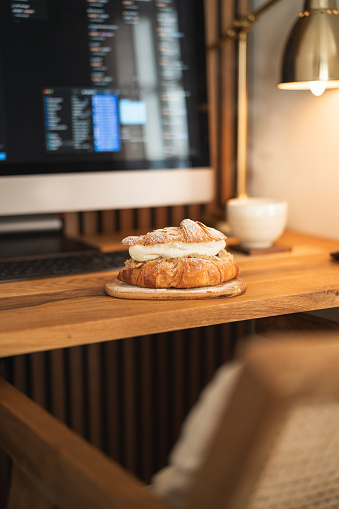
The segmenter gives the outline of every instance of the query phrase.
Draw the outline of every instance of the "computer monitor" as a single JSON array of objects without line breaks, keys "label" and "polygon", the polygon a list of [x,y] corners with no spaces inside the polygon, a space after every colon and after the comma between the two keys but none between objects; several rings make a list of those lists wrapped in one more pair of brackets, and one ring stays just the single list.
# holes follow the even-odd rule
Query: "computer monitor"
[{"label": "computer monitor", "polygon": [[0,216],[128,208],[210,202],[213,195],[213,172],[209,165],[203,0],[1,0],[0,7]]}]

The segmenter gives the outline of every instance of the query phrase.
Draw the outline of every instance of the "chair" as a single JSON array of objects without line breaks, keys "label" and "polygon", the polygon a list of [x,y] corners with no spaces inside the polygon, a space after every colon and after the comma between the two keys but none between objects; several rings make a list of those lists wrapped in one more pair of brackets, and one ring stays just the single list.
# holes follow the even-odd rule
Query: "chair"
[{"label": "chair", "polygon": [[269,340],[255,344],[248,351],[245,364],[211,445],[206,459],[195,479],[195,483],[188,492],[185,508],[196,509],[216,508],[239,509],[333,509],[339,507],[339,339],[337,335],[322,333],[310,333],[305,336],[296,334],[278,336],[277,341]]},{"label": "chair", "polygon": [[123,469],[27,397],[4,380],[0,378],[0,447],[12,458],[12,473],[9,494],[8,509],[83,509],[166,509],[166,504],[154,497],[144,484]]},{"label": "chair", "polygon": [[[205,459],[181,506],[185,509],[226,509],[311,508],[326,509],[339,507],[339,341],[336,337],[289,336],[276,340],[259,342],[250,347],[230,400],[225,409]],[[92,508],[99,509],[165,509],[169,505],[158,498],[142,483],[3,380],[0,380],[0,446],[12,457],[14,467],[8,509]]]}]

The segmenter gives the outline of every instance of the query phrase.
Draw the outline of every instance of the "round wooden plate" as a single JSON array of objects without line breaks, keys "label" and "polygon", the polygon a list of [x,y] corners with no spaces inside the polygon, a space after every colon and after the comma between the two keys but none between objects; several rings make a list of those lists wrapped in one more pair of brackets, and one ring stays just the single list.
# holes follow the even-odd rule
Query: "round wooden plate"
[{"label": "round wooden plate", "polygon": [[204,299],[220,297],[233,297],[241,294],[246,291],[247,285],[244,280],[237,278],[215,286],[189,289],[155,289],[138,287],[122,282],[115,278],[114,280],[106,284],[105,290],[108,295],[119,298],[128,299],[170,300],[187,299]]}]

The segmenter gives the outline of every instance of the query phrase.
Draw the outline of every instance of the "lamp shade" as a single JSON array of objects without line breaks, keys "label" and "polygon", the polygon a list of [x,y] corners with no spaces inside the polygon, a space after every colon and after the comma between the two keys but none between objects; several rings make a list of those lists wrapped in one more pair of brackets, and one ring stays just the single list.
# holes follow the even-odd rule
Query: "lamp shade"
[{"label": "lamp shade", "polygon": [[320,95],[325,88],[339,88],[339,12],[336,5],[336,0],[305,0],[304,11],[299,14],[299,18],[291,31],[285,49],[282,67],[282,78],[277,87],[289,90],[298,90],[311,89],[316,95]]}]

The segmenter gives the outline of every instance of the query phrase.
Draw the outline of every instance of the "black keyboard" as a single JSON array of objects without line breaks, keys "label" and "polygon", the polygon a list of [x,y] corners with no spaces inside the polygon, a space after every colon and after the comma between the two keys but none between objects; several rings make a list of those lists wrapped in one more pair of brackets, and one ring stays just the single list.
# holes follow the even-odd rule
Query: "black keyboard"
[{"label": "black keyboard", "polygon": [[127,250],[112,252],[105,253],[99,252],[93,252],[41,257],[29,257],[26,259],[5,259],[0,260],[0,282],[12,281],[16,281],[46,277],[86,273],[118,270],[123,267],[125,260],[129,259],[129,254]]}]

